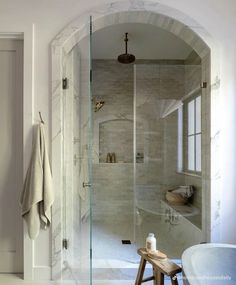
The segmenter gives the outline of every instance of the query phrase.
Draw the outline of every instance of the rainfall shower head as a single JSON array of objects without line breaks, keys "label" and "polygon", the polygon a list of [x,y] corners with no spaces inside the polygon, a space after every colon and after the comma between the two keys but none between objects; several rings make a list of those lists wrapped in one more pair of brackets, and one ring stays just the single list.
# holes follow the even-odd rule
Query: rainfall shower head
[{"label": "rainfall shower head", "polygon": [[121,63],[124,64],[129,64],[134,62],[135,60],[135,56],[131,54],[128,54],[128,33],[125,33],[125,40],[124,38],[125,44],[125,53],[118,56],[117,60]]}]

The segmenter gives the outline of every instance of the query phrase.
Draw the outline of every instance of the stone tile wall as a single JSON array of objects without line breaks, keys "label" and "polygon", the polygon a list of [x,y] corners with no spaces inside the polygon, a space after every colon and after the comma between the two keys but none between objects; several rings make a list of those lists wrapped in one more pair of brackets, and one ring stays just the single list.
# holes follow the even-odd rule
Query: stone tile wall
[{"label": "stone tile wall", "polygon": [[[136,198],[148,200],[163,199],[166,190],[178,185],[191,184],[196,186],[196,194],[193,199],[193,204],[201,209],[201,179],[182,174],[176,173],[177,165],[177,111],[161,119],[162,110],[166,105],[167,99],[181,99],[189,90],[199,85],[199,66],[191,65],[190,59],[186,66],[183,61],[139,61],[136,67],[136,97],[137,151],[143,153],[145,162],[136,164],[136,188],[139,189]],[[93,100],[101,100],[106,102],[98,112],[94,113],[94,124],[99,123],[99,132],[94,134],[100,162],[105,162],[107,152],[116,152],[117,160],[127,162],[110,165],[102,163],[94,163],[94,208],[96,219],[104,219],[113,216],[131,214],[134,206],[133,179],[133,167],[131,163],[133,159],[133,126],[134,96],[133,65],[122,65],[112,60],[93,60]]]}]

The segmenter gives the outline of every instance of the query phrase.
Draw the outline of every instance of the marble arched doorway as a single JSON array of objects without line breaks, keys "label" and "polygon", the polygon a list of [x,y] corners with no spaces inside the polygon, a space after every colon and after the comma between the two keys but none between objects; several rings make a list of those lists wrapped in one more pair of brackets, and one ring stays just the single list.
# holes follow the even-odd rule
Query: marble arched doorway
[{"label": "marble arched doorway", "polygon": [[[205,207],[203,207],[203,233],[205,240],[212,241],[216,239],[219,229],[218,200],[219,175],[213,175],[219,173],[218,164],[218,153],[219,127],[216,120],[219,101],[219,84],[220,80],[218,58],[218,49],[215,42],[203,27],[187,16],[178,11],[155,2],[147,1],[128,1],[120,2],[118,1],[111,4],[96,7],[86,15],[81,15],[61,32],[52,43],[52,167],[54,175],[54,188],[57,189],[57,196],[53,208],[52,251],[52,265],[53,279],[60,279],[62,272],[62,264],[63,260],[62,251],[62,222],[61,218],[62,212],[63,163],[62,156],[62,131],[63,127],[62,104],[63,91],[61,87],[63,75],[62,71],[66,56],[73,48],[79,42],[88,35],[88,31],[85,26],[90,15],[93,19],[93,32],[108,26],[123,23],[135,23],[150,24],[161,28],[172,33],[184,41],[193,48],[200,57],[202,61],[202,81],[208,82],[208,88],[204,90],[206,100],[205,104],[206,108],[204,112],[207,122],[205,131],[209,134],[204,142],[206,149],[206,158],[203,162],[203,168],[205,168],[205,174],[203,178],[203,186],[204,190],[203,197]],[[217,155],[211,156],[212,152]]]}]

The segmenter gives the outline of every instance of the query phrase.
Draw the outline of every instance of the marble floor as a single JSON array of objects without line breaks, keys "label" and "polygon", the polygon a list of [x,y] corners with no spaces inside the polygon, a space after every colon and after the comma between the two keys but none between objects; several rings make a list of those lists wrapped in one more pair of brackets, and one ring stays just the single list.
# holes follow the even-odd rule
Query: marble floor
[{"label": "marble floor", "polygon": [[[143,212],[142,215],[142,223],[134,226],[132,221],[120,222],[94,221],[93,226],[93,285],[133,285],[137,274],[140,258],[137,253],[137,249],[145,246],[145,238],[149,232],[154,232],[157,238],[157,247],[167,253],[168,257],[174,259],[176,263],[181,264],[180,258],[184,249],[178,241],[178,239],[174,240],[170,237],[161,222],[161,216],[152,216],[148,213]],[[21,275],[0,274],[0,285],[78,285],[87,285],[87,282],[80,283],[79,281],[82,275],[78,269],[74,268],[69,281],[43,281],[39,282],[25,281],[23,280]],[[152,268],[148,265],[145,274],[148,276],[152,275]],[[122,239],[131,240],[131,244],[122,244]],[[165,281],[165,285],[171,284],[170,280],[166,279]],[[181,274],[178,278],[180,285],[182,285]],[[148,282],[145,284],[149,285],[153,284],[153,282]]]},{"label": "marble floor", "polygon": [[[136,277],[140,260],[140,257],[137,253],[137,248],[144,247],[146,237],[149,232],[154,232],[157,237],[158,248],[167,253],[168,256],[180,265],[180,259],[183,249],[177,240],[172,240],[168,235],[161,223],[161,216],[150,216],[150,214],[142,213],[142,223],[138,226],[133,225],[132,220],[123,222],[116,220],[116,222],[110,222],[108,218],[106,221],[93,221],[93,231],[92,235],[93,245],[93,262],[93,284],[133,284]],[[80,280],[83,273],[77,268],[72,268],[73,272],[71,275],[71,279],[76,281],[75,285],[81,285],[75,280]],[[147,277],[152,275],[152,269],[150,265],[148,265],[145,273]],[[132,244],[122,244],[122,240],[130,240]],[[154,283],[150,282],[145,284],[149,285]],[[166,284],[168,284],[169,280],[166,280]],[[180,275],[178,279],[182,279]]]},{"label": "marble floor", "polygon": [[[56,281],[29,281],[25,281],[23,280],[21,275],[7,274],[0,274],[0,284],[3,285],[88,285],[88,283],[80,283],[73,281],[60,281],[62,282]],[[133,280],[101,280],[97,281],[93,281],[93,285],[134,285],[135,281]],[[171,285],[171,284],[170,280],[165,280],[165,285]],[[144,284],[150,285],[154,284],[153,283],[153,282],[148,282]],[[182,280],[179,279],[179,285],[183,285]]]},{"label": "marble floor", "polygon": [[31,282],[33,281],[27,281],[23,280],[23,276],[19,274],[0,274],[0,284],[3,285],[33,285],[31,284],[38,285],[47,285],[56,284],[50,281],[41,281],[35,282],[37,281]]},{"label": "marble floor", "polygon": [[[144,212],[142,215],[142,224],[134,226],[132,221],[121,222],[95,221],[93,225],[93,280],[135,280],[137,273],[140,257],[137,253],[137,249],[145,246],[145,239],[149,232],[154,232],[157,238],[157,247],[168,255],[169,258],[173,259],[179,264],[181,256],[184,249],[177,239],[175,240],[169,236],[168,232],[161,222],[161,216],[153,215]],[[131,244],[122,244],[122,239],[131,240]],[[147,275],[151,276],[151,268],[147,268]],[[77,275],[78,277],[80,275],[78,271]]]}]

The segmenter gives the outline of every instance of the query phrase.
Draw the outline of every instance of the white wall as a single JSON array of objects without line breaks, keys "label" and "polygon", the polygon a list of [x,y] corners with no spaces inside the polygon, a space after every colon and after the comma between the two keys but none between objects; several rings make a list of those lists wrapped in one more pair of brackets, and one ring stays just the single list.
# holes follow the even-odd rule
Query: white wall
[{"label": "white wall", "polygon": [[[38,118],[37,112],[40,110],[47,125],[49,137],[51,132],[50,128],[51,120],[50,108],[51,104],[50,91],[50,43],[60,30],[79,15],[97,5],[111,2],[103,0],[52,0],[48,1],[44,0],[39,1],[35,0],[30,1],[24,0],[0,0],[0,32],[25,32],[25,77],[24,81],[25,85],[24,90],[27,101],[25,104],[25,110],[26,120],[24,124],[27,147],[30,146],[30,127],[33,122],[37,122]],[[181,11],[201,24],[212,36],[215,40],[219,41],[221,50],[221,78],[222,110],[221,109],[223,132],[222,138],[223,148],[221,149],[222,159],[222,170],[223,180],[221,208],[224,221],[224,225],[222,225],[221,236],[222,241],[236,243],[236,233],[234,221],[234,201],[236,201],[236,162],[235,158],[236,152],[236,131],[235,127],[236,117],[236,54],[236,36],[235,32],[236,22],[236,2],[232,0],[161,0],[158,2],[172,7]],[[42,266],[47,269],[50,265],[50,234],[47,232],[40,235],[35,242],[35,251],[34,262],[35,266]],[[25,156],[25,168],[27,164],[29,155],[26,151]],[[36,112],[32,120],[31,111]],[[35,28],[35,32],[33,37],[33,23]],[[33,38],[35,50],[33,54]]]},{"label": "white wall", "polygon": [[221,122],[222,126],[221,145],[222,176],[221,205],[222,224],[221,229],[221,237],[222,241],[226,241],[232,243],[236,243],[236,230],[234,220],[234,206],[236,199],[236,148],[235,144],[236,136],[236,130],[235,126],[236,118],[236,82],[235,78],[236,72],[236,44],[228,42],[228,47],[223,47],[222,50],[222,70],[221,102],[222,121]]}]

